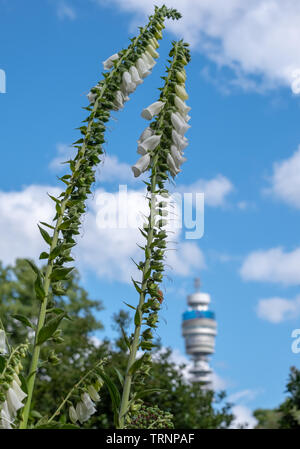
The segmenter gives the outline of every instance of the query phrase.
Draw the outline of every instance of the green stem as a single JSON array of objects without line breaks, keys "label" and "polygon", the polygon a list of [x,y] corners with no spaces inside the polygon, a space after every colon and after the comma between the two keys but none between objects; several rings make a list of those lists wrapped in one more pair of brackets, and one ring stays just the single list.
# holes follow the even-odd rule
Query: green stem
[{"label": "green stem", "polygon": [[[40,353],[40,345],[37,344],[38,334],[43,327],[45,322],[49,291],[51,273],[52,275],[54,260],[48,261],[43,286],[44,286],[45,296],[41,304],[35,336],[33,352],[29,373],[27,386],[28,390],[28,394],[21,421],[20,426],[21,429],[26,429],[27,426],[32,399]],[[115,67],[105,79],[105,80],[100,93],[95,102],[92,113],[97,111],[99,101],[102,97],[107,87],[107,85],[115,71],[128,56],[145,32],[152,23],[152,20],[147,26],[143,28],[140,34],[129,47],[122,57],[118,61]],[[59,234],[59,228],[62,223],[66,206],[72,192],[66,193],[61,205],[61,211],[57,220],[52,239],[52,243],[50,249],[50,254],[57,245]],[[85,140],[80,151],[81,157],[76,161],[75,168],[69,182],[71,185],[75,173],[76,173],[85,157],[86,143]],[[93,120],[90,120],[87,129],[87,136],[91,130]]]},{"label": "green stem", "polygon": [[[119,414],[119,427],[120,429],[124,428],[126,415],[129,403],[130,392],[132,383],[132,376],[130,369],[135,361],[138,348],[141,330],[141,325],[136,325],[127,365],[126,373],[124,381],[123,390]],[[156,190],[156,167],[159,157],[159,147],[157,147],[155,155],[153,159],[152,166],[153,173],[151,180],[151,206],[149,218],[149,229],[145,251],[145,254],[151,254],[151,246],[153,238],[153,230],[155,215],[155,202],[153,200]],[[143,273],[140,297],[139,298],[139,303],[137,308],[140,312],[140,316],[142,316],[142,310],[145,300],[145,293],[147,285],[147,278],[144,278],[150,267],[151,256],[146,258]],[[169,82],[171,78],[174,64],[177,58],[177,42],[174,47],[174,55],[172,61],[161,97],[163,98],[166,94]],[[157,123],[157,130],[162,126],[164,119],[164,108]]]},{"label": "green stem", "polygon": [[[130,372],[131,367],[135,361],[140,339],[141,324],[135,326],[133,341],[132,343],[128,360],[126,373],[124,381],[122,397],[119,416],[119,427],[120,429],[124,428],[125,420],[125,416],[127,411],[131,387],[132,381],[132,375]],[[154,174],[151,183],[151,198],[150,202],[151,206],[149,218],[149,230],[145,252],[146,254],[150,253],[153,236],[153,227],[155,215],[155,205],[152,201],[153,195],[155,193],[156,183],[156,174]],[[145,263],[143,270],[143,275],[141,288],[142,292],[140,294],[138,308],[141,317],[142,315],[142,309],[145,299],[145,292],[147,284],[147,279],[145,279],[145,274],[149,271],[151,259],[147,257]],[[158,159],[158,155],[156,155],[153,161],[153,166],[155,167]]]}]

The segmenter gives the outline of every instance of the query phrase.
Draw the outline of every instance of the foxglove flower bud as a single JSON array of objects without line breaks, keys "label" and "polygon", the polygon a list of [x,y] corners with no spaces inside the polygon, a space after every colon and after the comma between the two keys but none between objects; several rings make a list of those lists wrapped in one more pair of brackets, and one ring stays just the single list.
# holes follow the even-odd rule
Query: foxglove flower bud
[{"label": "foxglove flower bud", "polygon": [[185,137],[180,135],[173,129],[172,132],[172,139],[176,147],[181,151],[182,151],[188,146],[188,142],[186,138]]},{"label": "foxglove flower bud", "polygon": [[154,58],[158,58],[159,56],[158,51],[157,53],[155,49],[150,43],[147,47],[147,50],[152,57]]},{"label": "foxglove flower bud", "polygon": [[156,38],[154,37],[149,40],[149,41],[151,44],[155,49],[159,48],[159,44]]},{"label": "foxglove flower bud", "polygon": [[141,116],[147,120],[151,120],[154,116],[160,113],[165,104],[165,102],[158,101],[156,102],[155,102],[150,105],[142,111]]},{"label": "foxglove flower bud", "polygon": [[154,134],[154,130],[153,130],[149,127],[145,128],[145,129],[140,136],[138,141],[137,141],[139,144]]},{"label": "foxglove flower bud", "polygon": [[116,52],[116,54],[114,54],[104,61],[103,62],[103,66],[104,70],[108,70],[114,66],[113,61],[117,60],[118,58],[119,60],[119,56]]},{"label": "foxglove flower bud", "polygon": [[91,399],[96,402],[100,400],[100,397],[93,385],[89,385],[88,388],[88,392],[90,396]]},{"label": "foxglove flower bud", "polygon": [[176,77],[178,82],[183,83],[185,83],[186,79],[186,76],[184,72],[183,71],[179,72],[180,71],[176,72]]},{"label": "foxglove flower bud", "polygon": [[175,129],[179,134],[183,136],[185,133],[190,127],[185,121],[176,114],[172,112],[171,116],[171,120],[173,125]]},{"label": "foxglove flower bud", "polygon": [[170,172],[174,178],[180,171],[180,169],[178,169],[176,165],[174,160],[170,154],[168,154],[167,157],[167,164],[169,168]]},{"label": "foxglove flower bud", "polygon": [[75,424],[78,420],[78,416],[75,409],[73,405],[69,407],[69,415],[71,422]]},{"label": "foxglove flower bud", "polygon": [[132,93],[136,89],[136,85],[135,84],[132,80],[132,78],[129,72],[127,71],[123,73],[122,80],[122,85],[124,92],[128,93]]},{"label": "foxglove flower bud", "polygon": [[156,148],[160,142],[161,138],[161,135],[153,135],[144,140],[143,142],[138,145],[138,148],[137,152],[140,154],[145,155],[150,149],[150,151]]},{"label": "foxglove flower bud", "polygon": [[0,330],[0,354],[6,353],[7,352],[6,341],[6,337],[5,332],[4,330]]},{"label": "foxglove flower bud", "polygon": [[76,406],[76,414],[80,423],[82,423],[86,421],[90,418],[91,414],[88,411],[83,402],[79,402]]},{"label": "foxglove flower bud", "polygon": [[135,178],[136,177],[140,176],[144,171],[146,171],[149,166],[150,162],[150,156],[151,155],[147,154],[143,156],[142,156],[132,168]]},{"label": "foxglove flower bud", "polygon": [[147,63],[141,58],[139,58],[136,63],[136,67],[141,78],[144,78],[150,74],[151,72],[149,69],[150,67],[148,63],[147,61]]},{"label": "foxglove flower bud", "polygon": [[175,87],[175,91],[178,96],[179,97],[184,101],[188,99],[189,97],[184,87],[180,85],[176,85]]},{"label": "foxglove flower bud", "polygon": [[177,96],[175,96],[175,98],[174,102],[177,109],[184,115],[188,114],[188,113],[191,109],[192,108],[188,106]]},{"label": "foxglove flower bud", "polygon": [[129,70],[129,72],[131,76],[133,82],[137,85],[139,85],[143,83],[143,81],[140,77],[139,73],[136,67],[135,66],[131,66]]},{"label": "foxglove flower bud", "polygon": [[178,149],[175,145],[172,145],[170,151],[171,151],[171,155],[178,169],[187,159],[183,157]]}]

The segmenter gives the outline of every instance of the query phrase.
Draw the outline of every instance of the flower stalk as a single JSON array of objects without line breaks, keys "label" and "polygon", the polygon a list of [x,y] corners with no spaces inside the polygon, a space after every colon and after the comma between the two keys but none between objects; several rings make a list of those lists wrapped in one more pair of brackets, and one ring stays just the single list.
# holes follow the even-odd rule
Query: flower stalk
[{"label": "flower stalk", "polygon": [[[188,45],[182,41],[174,42],[170,54],[170,65],[167,69],[167,76],[163,78],[165,82],[159,100],[151,105],[142,112],[142,118],[151,119],[157,116],[150,126],[144,131],[139,140],[138,154],[142,144],[155,136],[159,136],[155,146],[149,145],[144,147],[146,153],[141,158],[149,157],[150,161],[143,171],[150,169],[150,182],[146,182],[148,194],[147,198],[150,211],[147,224],[140,230],[146,241],[144,249],[144,260],[136,265],[142,273],[142,282],[132,281],[139,295],[139,301],[135,315],[135,330],[129,346],[129,354],[119,413],[119,428],[125,428],[131,419],[130,415],[137,397],[135,393],[131,394],[132,383],[136,375],[141,374],[145,376],[149,374],[151,359],[152,340],[153,336],[151,330],[157,327],[159,309],[163,300],[163,295],[159,287],[163,279],[164,265],[164,255],[166,247],[167,233],[164,228],[167,223],[166,217],[168,213],[166,209],[168,203],[162,200],[168,197],[168,191],[164,186],[170,175],[174,177],[180,171],[179,166],[186,160],[182,156],[182,148],[175,144],[172,135],[172,116],[179,113],[178,108],[175,101],[177,97],[176,92],[180,86],[180,93],[184,88],[185,74],[184,67],[190,60]],[[139,176],[138,169],[142,167],[139,162],[132,167],[135,176]],[[139,349],[144,351],[143,356],[137,360],[136,356]],[[172,156],[172,148],[178,152],[178,156],[175,161]],[[184,140],[183,132],[178,138],[180,142]],[[186,118],[182,115],[182,121],[186,124]],[[142,332],[142,325],[146,325],[146,329]],[[179,72],[183,76],[178,76]]]}]

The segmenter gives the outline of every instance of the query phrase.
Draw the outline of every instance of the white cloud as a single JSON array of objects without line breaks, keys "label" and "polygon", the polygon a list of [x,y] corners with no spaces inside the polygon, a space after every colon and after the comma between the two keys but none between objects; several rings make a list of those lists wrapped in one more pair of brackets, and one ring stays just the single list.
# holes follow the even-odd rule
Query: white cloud
[{"label": "white cloud", "polygon": [[252,412],[249,407],[248,407],[244,405],[234,405],[232,408],[232,413],[233,413],[235,417],[233,422],[230,427],[233,429],[237,429],[241,427],[242,426],[247,428],[248,429],[252,429],[256,426],[257,422],[257,420],[253,417]]},{"label": "white cloud", "polygon": [[270,188],[264,190],[265,193],[270,194],[289,205],[298,209],[300,209],[300,175],[299,177],[300,169],[300,145],[297,151],[289,158],[280,162],[276,162],[273,167],[273,173],[269,183],[271,184]]},{"label": "white cloud", "polygon": [[216,207],[225,206],[227,197],[234,189],[233,185],[229,179],[222,175],[217,175],[216,177],[209,180],[199,179],[194,183],[190,185],[178,185],[175,190],[184,193],[204,193],[205,205]]},{"label": "white cloud", "polygon": [[77,16],[75,11],[73,7],[72,7],[64,1],[62,1],[60,0],[57,5],[57,12],[58,18],[62,20],[65,19],[73,20],[76,19]]},{"label": "white cloud", "polygon": [[[299,51],[300,33],[299,25],[300,19],[300,4],[298,0],[253,0],[249,3],[242,0],[159,0],[155,4],[159,5],[163,3],[176,8],[183,14],[183,18],[177,22],[169,22],[168,28],[178,36],[182,36],[193,45],[194,49],[203,52],[220,66],[226,65],[235,71],[236,75],[235,83],[246,89],[256,88],[252,79],[247,79],[247,75],[261,75],[264,87],[275,87],[279,85],[291,85],[294,71],[300,68],[300,55]],[[134,23],[140,22],[141,18],[153,11],[153,0],[114,0],[109,2],[109,5],[116,4],[123,10],[135,13]],[[99,4],[107,4],[106,0],[98,0]]]},{"label": "white cloud", "polygon": [[50,170],[56,172],[58,172],[64,170],[66,166],[63,163],[69,160],[74,158],[75,153],[75,149],[71,146],[66,144],[60,143],[56,144],[57,155],[54,159],[50,161],[49,166]]},{"label": "white cloud", "polygon": [[[96,190],[94,197],[88,203],[88,211],[83,219],[82,228],[82,234],[78,239],[78,244],[74,250],[77,265],[82,269],[89,269],[95,272],[99,277],[124,282],[130,282],[131,275],[136,275],[136,270],[130,256],[138,261],[142,254],[136,243],[143,244],[143,238],[138,229],[138,218],[142,219],[142,214],[148,213],[143,191],[128,190],[127,195],[128,203],[120,201],[120,208],[119,213],[127,213],[129,227],[122,229],[117,229],[112,226],[114,219],[114,205],[117,201],[118,193],[108,194],[102,190]],[[55,195],[61,191],[57,188],[42,186],[29,186],[18,192],[0,192],[0,232],[3,237],[0,242],[0,258],[5,264],[14,262],[16,257],[32,257],[36,259],[45,246],[37,227],[39,221],[51,222],[54,214],[53,202],[47,196],[47,192]],[[180,241],[180,229],[175,229],[171,239],[178,242],[177,251],[169,251],[166,262],[172,271],[168,273],[174,275],[189,276],[204,266],[204,257],[201,251],[195,243]],[[105,221],[99,226],[105,208],[107,216]],[[103,195],[108,201],[106,210],[102,201]],[[107,223],[107,228],[103,227],[103,223]],[[174,248],[174,242],[170,246]]]},{"label": "white cloud", "polygon": [[263,319],[275,324],[291,319],[299,318],[300,314],[300,296],[299,296],[292,300],[276,297],[265,299],[261,299],[258,303],[256,310],[257,314],[259,318]]},{"label": "white cloud", "polygon": [[244,261],[240,270],[240,274],[244,280],[280,283],[287,285],[300,285],[300,248],[296,248],[294,251],[286,252],[280,247],[272,248],[273,249],[255,251],[249,254]]},{"label": "white cloud", "polygon": [[37,186],[33,185],[25,188],[19,192],[0,192],[0,232],[2,237],[0,240],[0,258],[5,264],[12,263],[18,257],[33,257],[37,258],[44,247],[42,239],[39,233],[37,225],[39,221],[46,221],[50,222],[54,215],[53,203],[47,195],[47,192],[53,195],[60,193],[59,189],[48,186]]}]

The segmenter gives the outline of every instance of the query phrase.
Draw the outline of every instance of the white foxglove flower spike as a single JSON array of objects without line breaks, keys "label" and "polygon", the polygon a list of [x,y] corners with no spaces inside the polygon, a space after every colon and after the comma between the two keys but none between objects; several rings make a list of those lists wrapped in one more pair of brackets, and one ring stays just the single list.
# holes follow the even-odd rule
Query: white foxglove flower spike
[{"label": "white foxglove flower spike", "polygon": [[174,102],[176,107],[184,116],[188,114],[188,113],[191,109],[192,108],[188,106],[177,96],[175,96],[175,98]]},{"label": "white foxglove flower spike", "polygon": [[141,116],[147,120],[151,120],[154,116],[160,113],[165,104],[165,102],[158,101],[156,102],[155,102],[150,105],[142,111]]},{"label": "white foxglove flower spike", "polygon": [[179,118],[175,113],[172,113],[171,116],[171,120],[174,127],[177,132],[182,136],[185,134],[190,127],[184,120]]},{"label": "white foxglove flower spike", "polygon": [[171,151],[171,155],[175,163],[177,168],[179,168],[187,159],[183,157],[178,149],[175,145],[172,145],[170,151]]},{"label": "white foxglove flower spike", "polygon": [[149,154],[146,154],[139,159],[133,167],[132,165],[132,170],[134,174],[135,177],[137,177],[141,175],[144,171],[146,171],[150,164],[151,159]]},{"label": "white foxglove flower spike", "polygon": [[149,127],[147,127],[142,133],[139,138],[137,142],[138,142],[139,145],[141,143],[149,137],[153,135],[154,134],[154,130],[153,130]]},{"label": "white foxglove flower spike", "polygon": [[144,78],[151,74],[151,72],[149,69],[150,67],[148,63],[144,63],[146,62],[141,58],[139,58],[136,63],[136,67],[141,78]]},{"label": "white foxglove flower spike", "polygon": [[119,55],[117,54],[118,53],[114,54],[104,61],[103,62],[103,66],[104,70],[108,70],[110,69],[114,66],[113,61],[119,59]]},{"label": "white foxglove flower spike", "polygon": [[174,178],[181,170],[177,168],[177,167],[174,160],[170,154],[168,154],[167,157],[167,164],[169,168],[170,172]]},{"label": "white foxglove flower spike", "polygon": [[161,135],[153,135],[144,140],[143,142],[138,145],[138,149],[137,151],[138,153],[143,155],[147,154],[147,152],[152,150],[156,148],[159,144],[161,139]]},{"label": "white foxglove flower spike", "polygon": [[133,82],[137,85],[139,85],[143,83],[143,80],[142,80],[136,67],[135,66],[131,66],[129,70],[129,72],[131,76]]}]

